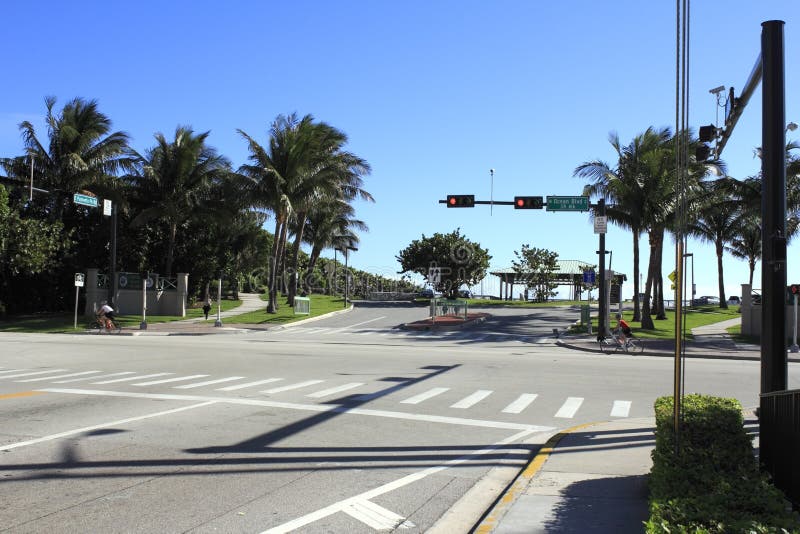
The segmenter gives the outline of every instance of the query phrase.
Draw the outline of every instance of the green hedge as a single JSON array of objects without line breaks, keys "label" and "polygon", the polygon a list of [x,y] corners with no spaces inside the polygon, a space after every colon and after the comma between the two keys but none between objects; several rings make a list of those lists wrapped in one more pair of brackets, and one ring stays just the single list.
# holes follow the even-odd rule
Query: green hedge
[{"label": "green hedge", "polygon": [[679,449],[675,451],[675,440],[672,397],[660,397],[655,404],[656,428],[656,444],[652,454],[653,464],[650,479],[650,520],[645,524],[647,533],[776,533],[785,532],[800,533],[800,519],[787,508],[782,493],[772,485],[760,471],[754,457],[751,439],[744,429],[741,405],[737,400],[693,394],[684,397]]}]

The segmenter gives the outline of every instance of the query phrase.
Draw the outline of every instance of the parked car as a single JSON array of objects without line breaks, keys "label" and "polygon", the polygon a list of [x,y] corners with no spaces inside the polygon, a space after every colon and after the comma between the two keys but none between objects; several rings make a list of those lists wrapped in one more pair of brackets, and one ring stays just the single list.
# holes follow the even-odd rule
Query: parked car
[{"label": "parked car", "polygon": [[421,291],[420,290],[419,296],[422,298],[434,298],[435,296],[435,292],[430,288],[426,288]]},{"label": "parked car", "polygon": [[741,304],[741,300],[739,296],[730,296],[728,299],[728,303],[734,305],[739,305]]},{"label": "parked car", "polygon": [[458,293],[460,298],[472,299],[473,295],[471,291],[464,289],[458,291]]},{"label": "parked car", "polygon": [[693,298],[692,305],[700,305],[719,304],[719,298],[714,296],[701,296],[694,299]]}]

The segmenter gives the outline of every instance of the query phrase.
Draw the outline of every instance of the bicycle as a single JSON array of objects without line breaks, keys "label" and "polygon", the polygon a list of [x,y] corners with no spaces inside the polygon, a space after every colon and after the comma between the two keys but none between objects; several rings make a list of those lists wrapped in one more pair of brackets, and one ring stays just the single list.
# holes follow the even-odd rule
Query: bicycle
[{"label": "bicycle", "polygon": [[107,318],[102,318],[98,317],[89,329],[96,330],[96,333],[112,333],[119,334],[122,328],[120,324],[113,319]]},{"label": "bicycle", "polygon": [[611,333],[611,337],[607,337],[599,335],[597,339],[600,350],[604,353],[610,353],[612,348],[615,352],[621,350],[627,353],[643,353],[643,347],[640,341],[630,336],[625,335],[620,328],[616,328]]}]

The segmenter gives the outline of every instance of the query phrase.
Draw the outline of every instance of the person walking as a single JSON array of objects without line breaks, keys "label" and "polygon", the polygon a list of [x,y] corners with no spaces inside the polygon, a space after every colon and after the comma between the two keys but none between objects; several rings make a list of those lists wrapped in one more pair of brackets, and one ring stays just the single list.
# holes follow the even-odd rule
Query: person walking
[{"label": "person walking", "polygon": [[202,308],[204,313],[205,319],[206,320],[208,320],[209,313],[211,309],[211,303],[209,298],[207,298],[204,303]]}]

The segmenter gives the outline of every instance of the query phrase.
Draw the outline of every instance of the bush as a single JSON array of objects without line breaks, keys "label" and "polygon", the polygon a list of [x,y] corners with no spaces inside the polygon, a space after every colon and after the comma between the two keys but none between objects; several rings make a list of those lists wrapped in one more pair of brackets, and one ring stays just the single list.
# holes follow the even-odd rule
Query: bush
[{"label": "bush", "polygon": [[653,462],[650,479],[650,518],[646,525],[646,533],[721,533],[740,532],[745,533],[800,532],[798,517],[787,510],[782,493],[772,485],[759,470],[753,454],[751,438],[744,429],[741,405],[736,400],[693,394],[684,397],[679,446],[675,448],[676,439],[674,428],[672,397],[660,397],[655,404],[656,428],[656,444],[652,454]]}]

